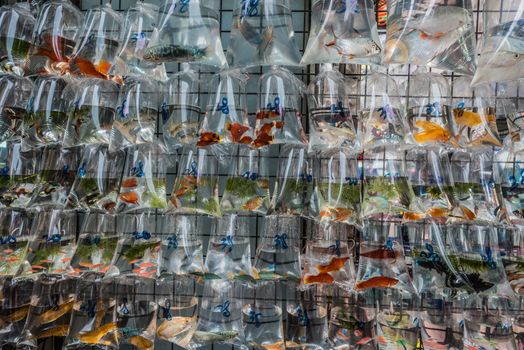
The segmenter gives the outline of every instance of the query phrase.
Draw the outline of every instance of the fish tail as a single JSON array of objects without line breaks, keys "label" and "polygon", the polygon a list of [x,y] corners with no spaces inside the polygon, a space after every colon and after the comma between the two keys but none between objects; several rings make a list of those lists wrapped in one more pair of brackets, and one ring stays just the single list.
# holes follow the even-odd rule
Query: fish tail
[{"label": "fish tail", "polygon": [[259,46],[259,56],[264,57],[265,57],[267,51],[273,40],[273,26],[268,26],[264,31],[264,33],[262,37],[261,43]]}]

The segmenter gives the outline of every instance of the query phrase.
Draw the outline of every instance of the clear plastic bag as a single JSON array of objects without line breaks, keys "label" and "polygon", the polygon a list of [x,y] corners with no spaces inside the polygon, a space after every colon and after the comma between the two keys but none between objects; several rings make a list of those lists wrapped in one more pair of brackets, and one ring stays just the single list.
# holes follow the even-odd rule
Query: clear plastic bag
[{"label": "clear plastic bag", "polygon": [[237,70],[228,70],[215,74],[210,84],[210,95],[206,109],[206,115],[200,127],[199,136],[197,146],[202,147],[212,145],[219,143],[235,143],[250,144],[253,140],[251,133],[251,128],[248,121],[247,115],[246,84],[247,76]]},{"label": "clear plastic bag", "polygon": [[70,147],[97,144],[109,144],[110,140],[112,125],[115,118],[115,101],[118,99],[119,87],[115,82],[98,79],[93,79],[86,78],[79,81],[73,98],[74,103],[69,105],[68,112],[68,118],[63,140],[62,147]]},{"label": "clear plastic bag", "polygon": [[522,36],[523,24],[524,18],[522,1],[517,0],[509,0],[502,4],[491,1],[483,1],[482,24],[483,33],[479,48],[480,54],[478,68],[475,73],[473,84],[476,85],[480,84],[513,80],[524,78],[524,62],[521,57],[524,53],[524,40]]},{"label": "clear plastic bag", "polygon": [[499,254],[505,270],[507,279],[514,292],[519,296],[524,295],[524,229],[521,225],[514,227],[497,227],[499,247],[500,251]]},{"label": "clear plastic bag", "polygon": [[207,215],[220,216],[220,210],[218,194],[218,174],[219,160],[209,149],[192,147],[185,147],[182,153],[181,161],[179,162],[177,175],[171,196],[170,205],[175,211],[183,213],[198,213]]},{"label": "clear plastic bag", "polygon": [[302,96],[305,90],[305,84],[287,69],[276,66],[272,66],[270,70],[259,78],[259,107],[256,116],[255,138],[252,146],[259,148],[272,143],[279,144],[307,144],[307,139],[301,121],[302,117],[300,112],[302,104]]},{"label": "clear plastic bag", "polygon": [[524,186],[524,152],[512,150],[511,148],[504,148],[495,153],[494,158],[494,167],[496,182],[500,182],[501,186],[501,191],[504,203],[503,205],[507,210],[508,219],[514,224],[521,225],[524,221],[524,204],[521,199]]},{"label": "clear plastic bag", "polygon": [[199,310],[199,317],[197,327],[189,346],[192,349],[215,343],[222,344],[233,344],[245,349],[244,340],[244,332],[242,320],[242,287],[237,283],[232,281],[216,280],[207,280],[205,282]]},{"label": "clear plastic bag", "polygon": [[268,149],[264,149],[256,150],[239,144],[237,154],[232,157],[232,161],[229,167],[228,175],[220,205],[224,213],[247,212],[265,215],[268,211],[270,202],[270,182],[269,178],[270,165],[269,167],[270,158]]},{"label": "clear plastic bag", "polygon": [[123,27],[123,18],[119,13],[113,10],[109,2],[103,5],[89,9],[85,17],[77,39],[77,43],[70,61],[70,69],[74,72],[86,76],[104,79],[108,79],[109,72],[115,61],[121,42],[119,41]]},{"label": "clear plastic bag", "polygon": [[312,237],[306,244],[305,252],[301,257],[303,268],[301,283],[305,288],[316,284],[335,285],[345,290],[352,290],[355,278],[354,260],[355,236],[351,226],[341,223],[334,223],[330,226],[316,225],[313,228],[313,233]]},{"label": "clear plastic bag", "polygon": [[200,0],[189,1],[185,0],[166,0],[160,8],[157,22],[147,48],[142,56],[144,60],[158,63],[163,62],[192,62],[214,66],[220,68],[228,67],[221,43],[219,17],[218,11],[206,5]]},{"label": "clear plastic bag", "polygon": [[127,277],[119,277],[116,281],[116,299],[118,334],[117,338],[120,346],[130,345],[135,347],[140,350],[153,350],[156,331],[156,326],[158,307],[151,292],[155,286],[155,281],[152,279],[139,279],[129,276]]},{"label": "clear plastic bag", "polygon": [[162,259],[160,263],[160,276],[173,275],[177,276],[190,275],[196,275],[200,276],[204,274],[203,245],[201,235],[203,230],[206,226],[204,219],[198,216],[182,215],[176,215],[170,213],[163,215],[161,234],[162,232]]},{"label": "clear plastic bag", "polygon": [[309,145],[311,150],[322,150],[328,148],[346,147],[351,148],[355,147],[357,139],[356,131],[351,112],[351,106],[346,96],[345,81],[345,76],[329,64],[323,64],[320,69],[322,71],[312,80],[307,89],[308,104],[310,112],[309,117],[310,126]]},{"label": "clear plastic bag", "polygon": [[315,0],[312,5],[312,12],[311,27],[307,46],[301,64],[337,63],[342,64],[380,64],[382,57],[382,46],[378,34],[374,4],[369,0]]},{"label": "clear plastic bag", "polygon": [[85,147],[78,169],[77,176],[70,192],[68,207],[86,210],[107,212],[111,213],[115,211],[123,166],[125,158],[123,152],[109,153],[107,145],[91,145]]},{"label": "clear plastic bag", "polygon": [[383,63],[388,64],[413,64],[446,70],[469,75],[473,74],[476,68],[475,31],[473,19],[472,5],[470,0],[459,0],[452,3],[447,3],[424,0],[402,0],[388,4],[388,21],[384,58]]},{"label": "clear plastic bag", "polygon": [[381,289],[393,289],[413,294],[414,290],[411,278],[408,271],[403,249],[401,233],[401,225],[389,222],[373,221],[367,221],[364,227],[360,243],[359,265],[358,263],[357,277],[355,288],[356,292],[362,292],[372,288]]},{"label": "clear plastic bag", "polygon": [[95,272],[103,276],[109,269],[115,255],[119,238],[116,231],[117,227],[117,220],[115,216],[109,214],[93,212],[94,213],[87,213],[81,226],[76,248],[71,263],[68,273],[72,276],[81,277],[86,273]]},{"label": "clear plastic bag", "polygon": [[5,279],[0,279],[1,286],[0,311],[0,343],[4,346],[15,346],[17,337],[21,334],[28,314],[33,290],[34,280],[30,278],[7,278]]},{"label": "clear plastic bag", "polygon": [[465,306],[463,301],[436,298],[422,294],[421,304],[422,310],[419,315],[421,331],[421,338],[424,349],[433,350],[445,349],[456,350],[463,349],[463,310]]},{"label": "clear plastic bag", "polygon": [[33,237],[31,234],[31,216],[24,211],[13,209],[2,209],[0,212],[0,227],[2,234],[0,237],[0,249],[2,253],[0,259],[0,279],[7,277],[13,277],[23,270],[29,250],[30,243]]},{"label": "clear plastic bag", "polygon": [[298,283],[301,277],[301,259],[300,255],[301,233],[301,219],[297,216],[273,216],[266,216],[265,223],[265,227],[257,249],[254,272],[256,279],[265,280],[286,280]]},{"label": "clear plastic bag", "polygon": [[215,233],[210,239],[205,262],[205,275],[206,279],[226,279],[230,280],[237,279],[241,280],[246,279],[251,280],[252,269],[251,264],[251,248],[249,234],[249,217],[240,217],[234,214],[219,218]]},{"label": "clear plastic bag", "polygon": [[103,280],[98,273],[84,274],[80,280],[78,278],[75,295],[75,301],[72,312],[69,332],[64,344],[65,348],[79,348],[84,347],[107,348],[117,348],[119,343],[118,336],[118,329],[116,315],[115,284],[113,280],[109,279]]},{"label": "clear plastic bag", "polygon": [[28,4],[20,3],[0,7],[0,32],[5,33],[0,39],[0,52],[2,71],[5,73],[14,73],[23,77],[27,61],[29,52],[32,42],[33,29],[36,21],[30,10]]},{"label": "clear plastic bag", "polygon": [[279,158],[278,170],[275,191],[272,201],[272,206],[273,210],[276,214],[289,215],[306,215],[308,212],[310,201],[314,188],[313,165],[313,161],[308,154],[306,147],[301,147],[291,145],[282,147]]},{"label": "clear plastic bag", "polygon": [[134,210],[149,209],[163,209],[167,208],[166,190],[166,177],[167,169],[171,164],[168,155],[164,154],[162,149],[154,144],[148,144],[131,147],[127,150],[127,157],[116,208],[116,212],[126,212]]},{"label": "clear plastic bag", "polygon": [[340,222],[353,225],[358,223],[361,202],[360,197],[362,174],[361,168],[359,168],[357,156],[348,150],[330,150],[317,154],[316,194],[315,198],[318,199],[319,216],[318,219],[321,223],[326,224],[333,222]]},{"label": "clear plastic bag", "polygon": [[22,136],[22,130],[21,126],[33,86],[31,79],[18,77],[14,75],[2,75],[0,78],[0,91],[3,91],[0,95],[0,142],[18,139]]}]

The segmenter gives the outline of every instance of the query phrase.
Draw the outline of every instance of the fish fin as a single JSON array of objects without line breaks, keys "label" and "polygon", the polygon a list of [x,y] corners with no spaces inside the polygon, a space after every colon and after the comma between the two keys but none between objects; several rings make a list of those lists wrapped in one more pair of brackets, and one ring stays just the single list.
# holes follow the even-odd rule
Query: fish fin
[{"label": "fish fin", "polygon": [[259,55],[261,58],[265,58],[268,50],[270,46],[273,41],[273,33],[274,29],[273,26],[269,26],[264,30],[264,34],[262,38],[261,44],[260,44],[258,49],[259,51]]}]

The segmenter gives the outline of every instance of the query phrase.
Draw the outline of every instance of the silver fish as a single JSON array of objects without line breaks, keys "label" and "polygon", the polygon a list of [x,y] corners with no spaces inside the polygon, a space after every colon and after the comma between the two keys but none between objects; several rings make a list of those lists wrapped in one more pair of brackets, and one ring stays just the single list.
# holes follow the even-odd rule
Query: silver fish
[{"label": "silver fish", "polygon": [[496,26],[492,28],[484,34],[484,38],[482,50],[484,52],[507,51],[524,54],[524,19],[521,20],[509,22]]},{"label": "silver fish", "polygon": [[406,27],[410,29],[414,29],[422,32],[430,36],[442,36],[450,32],[458,30],[468,24],[471,24],[473,20],[471,12],[466,9],[456,6],[438,6],[426,12],[415,15],[406,22]]},{"label": "silver fish", "polygon": [[345,39],[341,39],[337,37],[334,31],[332,32],[333,40],[325,44],[326,47],[332,47],[336,49],[341,56],[346,56],[350,59],[362,57],[366,57],[373,56],[379,54],[382,50],[379,44],[370,38],[358,37],[351,38]]},{"label": "silver fish", "polygon": [[482,55],[479,59],[479,66],[472,82],[472,87],[481,83],[490,83],[500,81],[511,81],[521,76],[524,71],[524,54],[520,54],[506,51],[502,51],[492,54]]},{"label": "silver fish", "polygon": [[238,336],[239,333],[236,331],[225,331],[211,332],[197,331],[193,334],[196,341],[202,342],[219,341],[223,341],[233,339]]},{"label": "silver fish", "polygon": [[207,52],[207,48],[189,47],[182,46],[176,45],[164,45],[160,46],[156,46],[151,48],[148,48],[143,56],[144,60],[151,61],[159,63],[164,62],[186,62],[189,60],[201,60],[206,56]]}]

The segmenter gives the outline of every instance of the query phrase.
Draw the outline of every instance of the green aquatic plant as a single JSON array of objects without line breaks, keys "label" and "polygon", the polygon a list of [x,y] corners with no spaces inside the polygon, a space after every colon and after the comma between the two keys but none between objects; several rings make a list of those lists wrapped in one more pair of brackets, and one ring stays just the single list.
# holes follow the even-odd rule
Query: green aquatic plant
[{"label": "green aquatic plant", "polygon": [[398,197],[398,191],[397,187],[395,183],[391,183],[391,179],[388,177],[375,177],[368,181],[366,193],[369,195],[376,195],[384,197],[388,199],[393,199]]},{"label": "green aquatic plant", "polygon": [[115,252],[117,245],[118,241],[118,237],[113,237],[109,238],[100,238],[100,242],[95,244],[91,239],[84,239],[80,241],[75,252],[75,257],[79,259],[81,262],[85,261],[89,261],[91,256],[93,255],[95,251],[102,251],[102,260],[107,261],[111,261]]},{"label": "green aquatic plant", "polygon": [[225,187],[225,191],[230,193],[235,197],[244,199],[247,198],[251,198],[257,196],[258,185],[257,182],[244,177],[232,177],[227,180]]},{"label": "green aquatic plant", "polygon": [[349,207],[360,203],[360,193],[361,193],[359,185],[347,184],[332,183],[330,188],[328,183],[323,183],[318,186],[325,200],[329,197],[329,191],[332,197],[338,198],[340,192],[340,202],[347,205]]},{"label": "green aquatic plant", "polygon": [[161,241],[153,241],[155,242],[150,242],[135,244],[128,249],[124,252],[123,251],[123,256],[128,260],[130,261],[142,258],[144,255],[146,250],[153,248],[158,247],[161,245]]},{"label": "green aquatic plant", "polygon": [[478,273],[486,271],[490,269],[488,263],[484,260],[480,259],[468,258],[463,256],[449,255],[449,259],[451,263],[457,270],[464,271],[474,272]]}]

